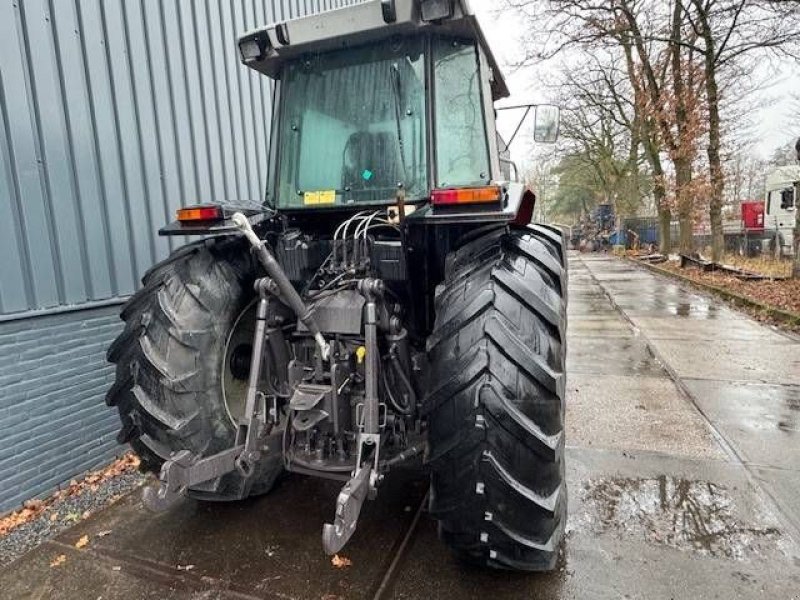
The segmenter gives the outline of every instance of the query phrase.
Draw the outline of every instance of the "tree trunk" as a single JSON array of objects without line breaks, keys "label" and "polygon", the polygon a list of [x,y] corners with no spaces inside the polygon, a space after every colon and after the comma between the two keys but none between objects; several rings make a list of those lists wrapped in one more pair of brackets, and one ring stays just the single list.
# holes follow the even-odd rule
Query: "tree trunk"
[{"label": "tree trunk", "polygon": [[723,226],[722,213],[722,204],[717,197],[712,197],[710,204],[709,212],[711,231],[711,237],[712,259],[715,262],[721,262],[725,247]]},{"label": "tree trunk", "polygon": [[[633,43],[626,35],[620,38],[626,60],[627,73],[633,87],[635,117],[634,122],[637,126],[637,136],[651,167],[654,181],[653,193],[658,213],[659,229],[659,251],[666,256],[671,250],[671,225],[672,215],[667,196],[665,176],[660,154],[662,148],[658,131],[659,127],[654,117],[645,111],[646,99],[648,95],[658,97],[657,81],[652,75],[652,66],[644,59],[648,58],[630,10],[625,6],[627,17],[633,29],[634,37],[640,59],[647,75],[646,84],[640,81],[633,55]],[[647,85],[652,86],[648,94]]]},{"label": "tree trunk", "polygon": [[659,249],[660,253],[666,256],[671,250],[671,228],[672,214],[667,199],[666,189],[662,179],[657,179],[654,185],[653,193],[658,213],[659,229]]},{"label": "tree trunk", "polygon": [[665,256],[670,254],[672,244],[671,237],[671,229],[672,215],[670,209],[667,207],[662,210],[659,210],[659,252]]},{"label": "tree trunk", "polygon": [[679,248],[682,255],[691,255],[694,251],[693,228],[693,220],[690,212],[682,210],[679,213],[679,220],[680,234],[679,232],[680,244]]},{"label": "tree trunk", "polygon": [[709,100],[710,121],[708,154],[712,191],[709,210],[712,239],[712,261],[719,262],[724,251],[724,236],[722,218],[722,213],[724,190],[724,177],[720,155],[720,135],[719,131],[720,125],[718,105],[714,104]]},{"label": "tree trunk", "polygon": [[692,184],[694,151],[689,128],[689,115],[685,96],[686,84],[684,80],[684,67],[681,54],[682,47],[678,42],[681,38],[683,11],[683,0],[674,1],[670,49],[672,70],[672,92],[675,98],[674,117],[677,130],[677,144],[673,145],[671,154],[675,172],[675,188],[680,229],[680,254],[691,254],[694,248],[693,237],[693,195],[689,185]]},{"label": "tree trunk", "polygon": [[712,260],[716,262],[721,261],[724,250],[724,237],[722,219],[722,212],[725,182],[720,154],[721,138],[721,126],[719,90],[716,79],[716,48],[714,38],[708,24],[707,15],[701,11],[701,16],[703,27],[703,35],[705,42],[705,83],[709,115],[708,146],[707,150],[712,190],[709,211],[712,239]]},{"label": "tree trunk", "polygon": [[[792,277],[795,279],[800,279],[800,183],[795,184],[795,210],[796,218],[793,243],[793,262]],[[798,140],[798,157],[800,160],[800,140]]]},{"label": "tree trunk", "polygon": [[680,241],[679,250],[681,254],[691,254],[694,250],[693,227],[693,199],[691,195],[690,186],[692,179],[692,167],[691,162],[683,158],[674,160],[676,185],[677,206],[680,230],[679,235]]}]

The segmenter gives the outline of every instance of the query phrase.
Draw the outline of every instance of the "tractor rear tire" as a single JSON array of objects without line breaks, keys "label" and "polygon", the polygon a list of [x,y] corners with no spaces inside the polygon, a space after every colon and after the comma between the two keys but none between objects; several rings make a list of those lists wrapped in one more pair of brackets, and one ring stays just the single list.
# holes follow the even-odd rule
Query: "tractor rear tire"
[{"label": "tractor rear tire", "polygon": [[[226,407],[221,382],[228,336],[238,318],[254,299],[253,283],[258,272],[246,244],[238,237],[218,237],[187,245],[147,272],[142,280],[143,286],[124,306],[121,316],[126,325],[109,349],[106,358],[116,365],[116,381],[107,393],[106,403],[118,409],[122,424],[117,440],[122,444],[129,443],[141,459],[142,470],[157,473],[172,453],[186,449],[197,456],[208,456],[232,447],[235,437],[235,427]],[[188,495],[205,500],[236,500],[269,491],[283,468],[279,447],[259,467],[257,472],[246,478],[234,472],[189,489]]]},{"label": "tractor rear tire", "polygon": [[566,255],[563,234],[553,228],[531,225],[521,229],[500,229],[469,241],[448,256],[444,283],[437,289],[435,329],[427,342],[432,384],[425,403],[429,426],[429,461],[431,468],[431,514],[439,521],[439,535],[460,559],[472,564],[512,570],[545,571],[555,567],[566,522],[567,497],[564,456],[564,412],[566,329]]}]

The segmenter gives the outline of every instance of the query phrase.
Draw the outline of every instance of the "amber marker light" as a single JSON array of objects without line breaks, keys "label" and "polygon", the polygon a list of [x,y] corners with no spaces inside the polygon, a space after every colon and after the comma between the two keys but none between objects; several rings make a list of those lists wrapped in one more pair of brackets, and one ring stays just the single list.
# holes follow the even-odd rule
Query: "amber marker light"
[{"label": "amber marker light", "polygon": [[207,221],[222,220],[224,215],[221,207],[216,205],[196,205],[178,209],[176,214],[178,222]]},{"label": "amber marker light", "polygon": [[446,206],[459,205],[480,204],[499,203],[502,198],[502,188],[499,186],[489,186],[485,187],[463,188],[441,189],[433,190],[431,194],[431,201],[434,206]]}]

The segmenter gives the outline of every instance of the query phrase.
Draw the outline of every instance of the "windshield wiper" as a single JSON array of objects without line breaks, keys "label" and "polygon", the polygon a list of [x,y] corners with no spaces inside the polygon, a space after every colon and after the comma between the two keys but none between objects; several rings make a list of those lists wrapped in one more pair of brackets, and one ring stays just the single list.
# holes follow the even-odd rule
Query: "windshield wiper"
[{"label": "windshield wiper", "polygon": [[395,103],[395,110],[396,132],[399,149],[404,182],[402,182],[405,186],[405,181],[408,177],[404,146],[404,142],[402,132],[402,85],[400,70],[398,63],[393,63],[390,68],[392,77],[392,87]]}]

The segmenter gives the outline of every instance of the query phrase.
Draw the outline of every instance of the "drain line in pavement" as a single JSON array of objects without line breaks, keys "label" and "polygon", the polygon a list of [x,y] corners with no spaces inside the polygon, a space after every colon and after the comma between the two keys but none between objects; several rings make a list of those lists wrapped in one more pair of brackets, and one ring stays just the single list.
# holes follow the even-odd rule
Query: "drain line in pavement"
[{"label": "drain line in pavement", "polygon": [[385,573],[373,597],[373,600],[381,600],[389,589],[393,582],[399,565],[405,556],[422,515],[428,502],[429,492],[424,496],[404,537],[397,549],[394,556]]}]

